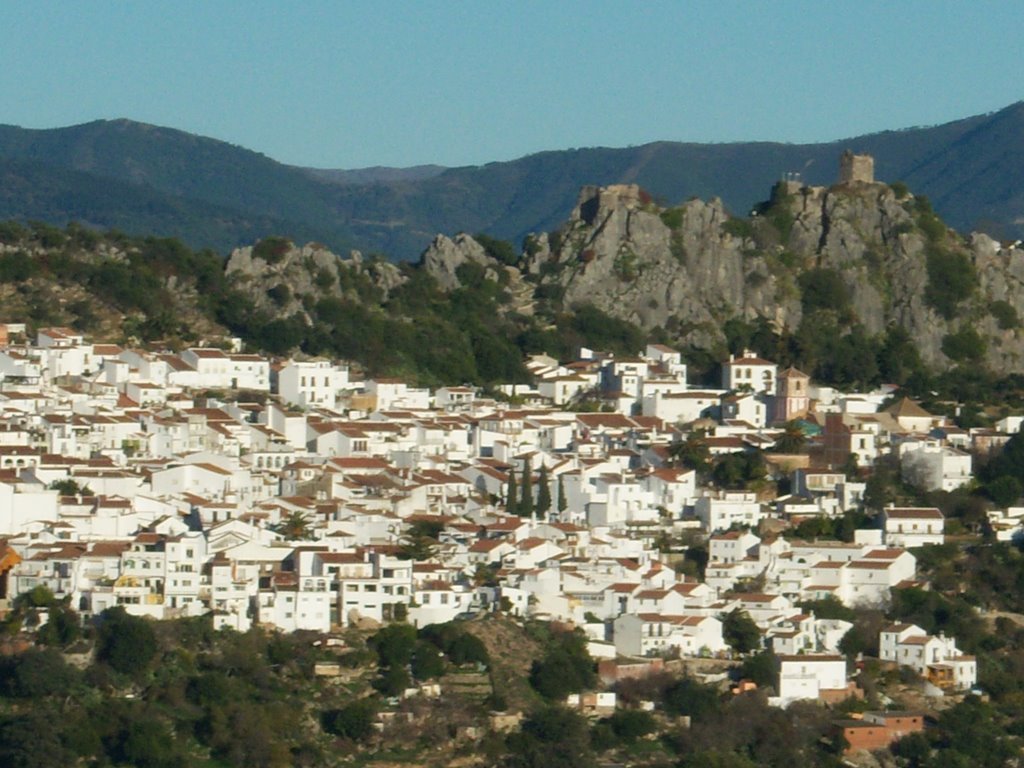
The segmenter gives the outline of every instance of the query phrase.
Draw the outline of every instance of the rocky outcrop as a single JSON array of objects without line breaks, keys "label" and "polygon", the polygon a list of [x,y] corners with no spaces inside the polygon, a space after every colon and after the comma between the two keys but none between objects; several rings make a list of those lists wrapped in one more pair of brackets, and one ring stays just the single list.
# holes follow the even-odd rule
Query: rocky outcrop
[{"label": "rocky outcrop", "polygon": [[[987,342],[988,363],[1002,370],[1020,370],[1024,364],[1024,342],[1017,328],[1001,328],[988,309],[992,301],[1005,301],[1024,318],[1024,251],[1003,247],[981,234],[965,240],[933,219],[927,234],[920,225],[921,210],[911,196],[900,200],[889,185],[856,181],[828,188],[781,183],[750,220],[731,218],[719,200],[693,200],[669,209],[659,208],[637,186],[586,187],[552,247],[549,236],[537,237],[533,254],[524,257],[524,270],[562,286],[566,306],[589,303],[614,316],[637,323],[646,329],[665,328],[681,342],[709,348],[722,341],[722,324],[731,317],[767,319],[777,329],[797,329],[805,311],[800,289],[801,275],[814,268],[838,273],[848,292],[853,320],[875,335],[894,324],[906,329],[918,344],[924,361],[935,367],[950,363],[942,351],[944,338],[969,321]],[[937,313],[928,301],[930,251],[963,255],[977,271],[977,287],[949,319]]]},{"label": "rocky outcrop", "polygon": [[407,279],[395,264],[377,259],[366,260],[359,251],[352,251],[348,259],[343,259],[320,245],[312,243],[299,247],[289,243],[275,250],[261,248],[260,244],[235,249],[230,255],[226,267],[226,273],[242,291],[250,297],[257,308],[286,316],[297,314],[308,318],[305,305],[307,297],[344,296],[358,300],[366,300],[367,287],[382,299]]},{"label": "rocky outcrop", "polygon": [[476,264],[485,268],[488,279],[497,280],[499,267],[493,259],[488,256],[484,248],[470,236],[464,233],[459,233],[453,238],[438,234],[421,256],[420,266],[445,290],[451,290],[459,286],[460,282],[457,274],[459,267],[465,264]]},{"label": "rocky outcrop", "polygon": [[421,256],[419,267],[432,277],[442,290],[450,291],[462,286],[459,271],[462,266],[472,264],[482,268],[483,279],[493,281],[501,285],[508,295],[509,300],[504,306],[503,311],[526,315],[533,314],[533,286],[525,281],[523,273],[518,267],[501,263],[488,254],[485,248],[472,237],[464,233],[460,233],[453,238],[438,234]]}]

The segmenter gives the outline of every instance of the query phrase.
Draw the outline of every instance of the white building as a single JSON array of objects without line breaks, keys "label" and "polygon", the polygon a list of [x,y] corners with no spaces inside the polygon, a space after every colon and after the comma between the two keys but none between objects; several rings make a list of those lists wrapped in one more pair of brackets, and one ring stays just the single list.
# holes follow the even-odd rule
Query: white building
[{"label": "white building", "polygon": [[289,360],[277,374],[277,392],[285,403],[289,403],[302,408],[318,407],[332,409],[337,408],[338,394],[349,386],[349,372],[347,366],[334,364],[325,360],[297,361]]},{"label": "white building", "polygon": [[755,493],[747,491],[718,491],[720,492],[699,497],[694,506],[695,514],[705,531],[710,532],[724,531],[735,525],[756,527],[763,517],[763,512]]},{"label": "white building", "polygon": [[677,652],[682,656],[692,657],[715,654],[726,650],[727,646],[722,635],[722,622],[715,617],[696,615],[678,615],[670,616],[648,613],[620,615],[614,622],[614,641],[617,654],[628,656],[642,656],[663,655]]},{"label": "white building", "polygon": [[776,392],[777,364],[758,357],[748,350],[740,357],[730,356],[730,360],[722,365],[722,388],[728,390],[740,390],[744,389],[767,395],[772,395]]},{"label": "white building", "polygon": [[921,628],[911,624],[895,624],[887,627],[879,633],[879,659],[910,667],[938,687],[945,690],[969,690],[975,686],[977,679],[977,663],[975,657],[966,655],[956,647],[955,639],[941,634],[934,636],[926,634]]},{"label": "white building", "polygon": [[887,546],[909,548],[919,547],[929,544],[942,544],[944,540],[944,518],[939,508],[898,508],[890,506],[883,510],[885,541]]},{"label": "white building", "polygon": [[952,491],[968,483],[973,479],[971,455],[964,451],[933,442],[915,442],[901,450],[901,474],[904,481],[927,491]]},{"label": "white building", "polygon": [[778,676],[777,697],[768,699],[770,704],[784,707],[795,701],[802,700],[818,700],[824,694],[840,695],[848,689],[846,659],[841,655],[808,655],[777,656]]}]

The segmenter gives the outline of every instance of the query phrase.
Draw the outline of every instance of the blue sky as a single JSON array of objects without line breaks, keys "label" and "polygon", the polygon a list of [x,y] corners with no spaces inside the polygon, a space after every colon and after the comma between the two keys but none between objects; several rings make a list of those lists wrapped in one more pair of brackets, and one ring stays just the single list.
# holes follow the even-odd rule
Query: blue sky
[{"label": "blue sky", "polygon": [[0,122],[41,129],[118,116],[173,127],[239,144],[287,163],[333,168],[430,163],[465,165],[512,158],[551,148],[634,145],[656,140],[709,141],[770,140],[797,142],[837,139],[885,129],[929,125],[996,110],[1022,99],[1019,34],[1024,25],[1024,3],[927,0],[772,2],[606,2],[466,0],[283,2],[208,0],[201,2],[64,2],[5,0],[0,5]]}]

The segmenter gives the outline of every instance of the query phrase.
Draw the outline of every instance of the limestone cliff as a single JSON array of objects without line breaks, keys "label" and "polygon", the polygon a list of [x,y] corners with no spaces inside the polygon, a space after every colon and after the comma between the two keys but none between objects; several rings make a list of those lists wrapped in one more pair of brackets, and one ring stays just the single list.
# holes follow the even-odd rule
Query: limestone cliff
[{"label": "limestone cliff", "polygon": [[[842,306],[833,306],[842,328],[859,327],[874,336],[895,325],[906,330],[931,368],[949,365],[943,342],[968,327],[978,332],[986,361],[996,370],[1024,371],[1024,341],[1016,319],[1024,312],[1024,250],[975,234],[966,239],[944,226],[925,201],[900,187],[856,179],[830,187],[809,187],[782,181],[771,192],[770,199],[746,217],[731,216],[719,199],[689,201],[669,209],[657,205],[636,184],[583,188],[568,220],[558,232],[528,237],[519,267],[520,277],[537,286],[536,296],[560,295],[563,308],[588,304],[649,330],[660,327],[679,343],[710,349],[722,344],[724,323],[731,318],[767,320],[776,330],[796,331],[808,311],[822,311],[821,296],[813,296],[813,276],[841,282]],[[461,234],[453,240],[439,236],[425,252],[420,264],[447,290],[458,286],[458,266],[473,261],[494,274],[502,268],[472,238]]]}]

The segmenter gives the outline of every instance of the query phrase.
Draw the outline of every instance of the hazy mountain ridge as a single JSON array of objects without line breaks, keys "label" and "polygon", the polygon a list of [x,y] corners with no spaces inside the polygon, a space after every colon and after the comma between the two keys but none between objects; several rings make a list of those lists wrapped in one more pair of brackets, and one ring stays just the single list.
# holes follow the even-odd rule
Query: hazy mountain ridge
[{"label": "hazy mountain ridge", "polygon": [[[8,193],[0,203],[0,218],[39,219],[61,224],[77,216],[99,227],[117,226],[135,234],[177,235],[194,247],[211,246],[224,251],[270,234],[320,241],[336,249],[359,248],[398,259],[414,259],[438,232],[483,232],[518,243],[527,233],[553,230],[570,214],[580,186],[637,183],[665,205],[689,199],[720,197],[729,211],[744,215],[784,173],[800,173],[807,184],[820,185],[832,182],[835,158],[844,148],[875,155],[877,178],[888,181],[902,180],[934,201],[937,211],[961,232],[980,227],[1009,240],[1024,234],[1024,121],[1024,103],[1000,111],[932,127],[889,131],[819,144],[800,145],[765,142],[718,144],[659,142],[631,148],[595,148],[539,152],[513,161],[450,169],[427,166],[405,169],[310,170],[284,165],[251,150],[181,131],[122,120],[100,121],[64,128],[35,131],[0,125],[0,160],[34,164],[16,166],[25,189],[49,169],[76,172],[55,189],[37,191],[27,203]],[[138,190],[149,217],[116,195],[104,197],[96,180],[113,180]]]},{"label": "hazy mountain ridge", "polygon": [[332,183],[342,185],[359,185],[408,181],[418,181],[436,176],[448,169],[444,166],[429,164],[407,167],[372,166],[364,168],[352,169],[332,169],[300,168],[305,172],[315,178]]}]

